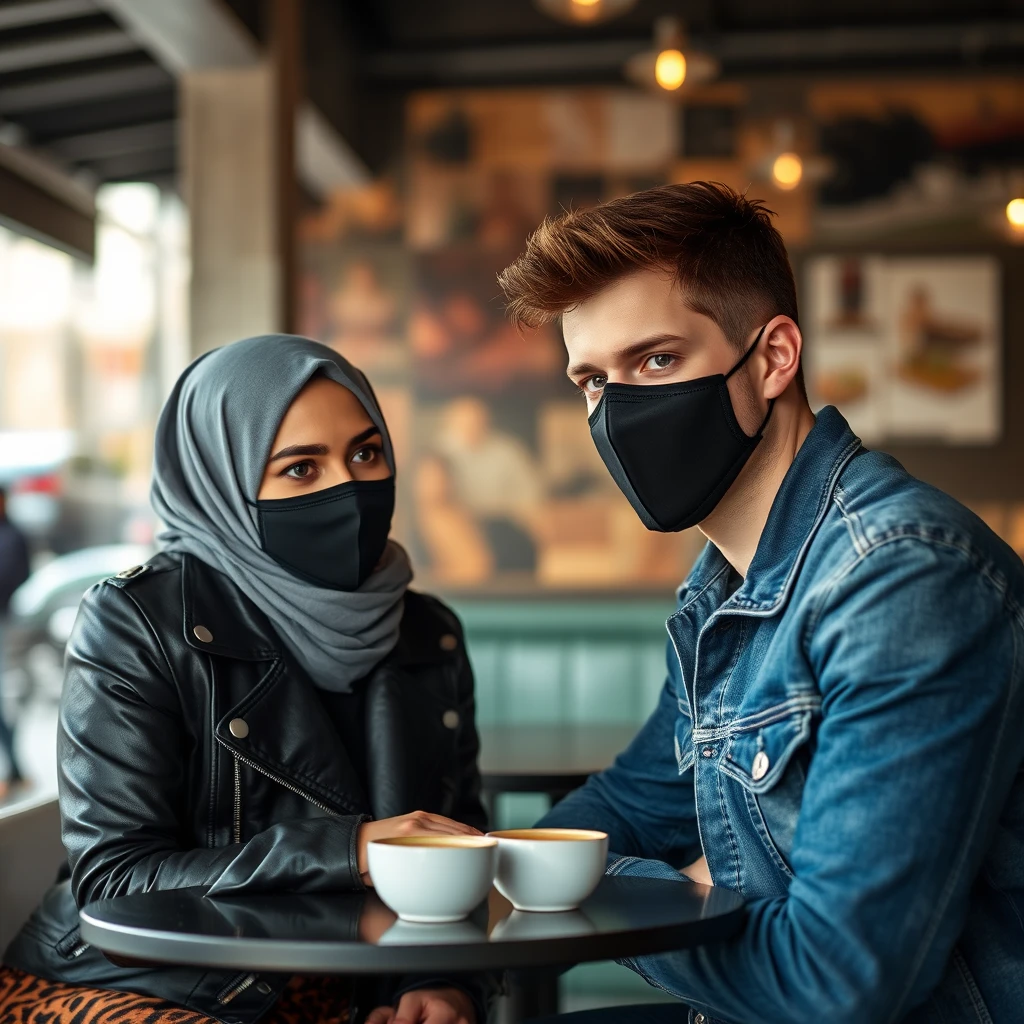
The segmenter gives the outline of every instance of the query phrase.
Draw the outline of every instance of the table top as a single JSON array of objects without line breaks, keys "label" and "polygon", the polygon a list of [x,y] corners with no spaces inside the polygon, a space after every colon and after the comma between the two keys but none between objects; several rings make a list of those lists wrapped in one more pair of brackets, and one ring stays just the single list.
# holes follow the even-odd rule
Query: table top
[{"label": "table top", "polygon": [[569,789],[581,784],[591,774],[606,768],[634,737],[639,727],[635,725],[563,725],[524,725],[481,728],[480,770],[485,788],[497,790],[532,790]]},{"label": "table top", "polygon": [[728,937],[740,927],[744,913],[742,897],[730,890],[684,881],[607,877],[577,911],[550,914],[517,912],[495,891],[466,921],[438,926],[401,922],[372,892],[334,895],[288,894],[205,898],[202,889],[167,890],[96,901],[81,912],[82,938],[109,954],[144,962],[196,965],[255,971],[323,973],[353,972],[371,973],[497,970],[511,968],[551,967],[665,951]]}]

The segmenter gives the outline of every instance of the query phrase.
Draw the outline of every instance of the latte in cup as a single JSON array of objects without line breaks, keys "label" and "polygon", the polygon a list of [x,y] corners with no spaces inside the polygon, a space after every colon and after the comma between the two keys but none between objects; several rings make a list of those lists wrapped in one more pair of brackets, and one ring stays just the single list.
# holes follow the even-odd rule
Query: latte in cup
[{"label": "latte in cup", "polygon": [[593,892],[605,871],[608,848],[608,836],[605,832],[587,830],[542,828],[505,830],[490,833],[498,842],[497,868],[494,885],[519,911],[554,912],[573,910]]},{"label": "latte in cup", "polygon": [[394,837],[370,841],[367,848],[369,870],[373,885],[380,899],[404,921],[435,924],[462,920],[485,898],[493,883],[498,842],[488,836],[428,836],[424,837]]}]

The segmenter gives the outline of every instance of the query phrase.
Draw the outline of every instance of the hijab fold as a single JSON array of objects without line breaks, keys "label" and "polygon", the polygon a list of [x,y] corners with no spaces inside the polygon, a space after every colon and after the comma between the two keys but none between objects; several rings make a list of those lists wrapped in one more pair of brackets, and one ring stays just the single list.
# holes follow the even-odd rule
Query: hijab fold
[{"label": "hijab fold", "polygon": [[413,574],[405,551],[391,540],[377,569],[356,592],[317,587],[293,575],[262,550],[254,506],[274,438],[285,413],[304,386],[320,373],[354,393],[381,434],[386,463],[395,472],[392,444],[373,390],[362,373],[329,347],[292,335],[265,335],[241,341],[201,356],[181,375],[163,410],[157,427],[151,503],[164,526],[157,540],[164,551],[191,555],[229,576],[269,619],[276,632],[319,688],[345,693],[383,659],[397,644],[404,594]]}]

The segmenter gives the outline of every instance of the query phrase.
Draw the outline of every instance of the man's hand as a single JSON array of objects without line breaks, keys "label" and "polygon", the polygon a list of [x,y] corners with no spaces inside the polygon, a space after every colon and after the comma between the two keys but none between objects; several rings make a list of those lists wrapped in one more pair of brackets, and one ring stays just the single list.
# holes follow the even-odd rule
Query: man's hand
[{"label": "man's hand", "polygon": [[450,988],[435,990],[419,990],[406,993],[401,999],[397,1010],[391,1007],[380,1007],[371,1012],[365,1024],[476,1024],[476,1015],[474,1007],[468,995],[460,990]]},{"label": "man's hand", "polygon": [[367,848],[369,841],[385,838],[423,836],[456,835],[478,836],[482,834],[479,830],[447,818],[422,811],[416,811],[408,814],[378,821],[367,822],[360,826],[357,839],[358,851],[358,865],[362,880],[367,885],[373,885],[369,874]]}]

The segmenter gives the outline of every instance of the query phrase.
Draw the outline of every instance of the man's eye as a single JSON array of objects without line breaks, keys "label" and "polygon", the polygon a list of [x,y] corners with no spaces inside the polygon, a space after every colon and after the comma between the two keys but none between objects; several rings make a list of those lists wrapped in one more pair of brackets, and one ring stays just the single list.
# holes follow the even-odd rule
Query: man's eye
[{"label": "man's eye", "polygon": [[644,365],[644,369],[666,369],[674,364],[676,357],[667,353],[660,353],[651,356],[647,359]]},{"label": "man's eye", "polygon": [[381,451],[379,447],[374,445],[369,445],[361,448],[354,452],[351,459],[352,463],[364,464],[371,463],[377,458]]},{"label": "man's eye", "polygon": [[580,385],[580,390],[588,395],[593,395],[598,393],[603,389],[607,382],[607,377],[602,375],[594,375],[584,380]]},{"label": "man's eye", "polygon": [[303,480],[310,478],[316,470],[316,464],[310,461],[304,461],[296,464],[289,467],[285,470],[283,475],[289,476],[294,479]]}]

